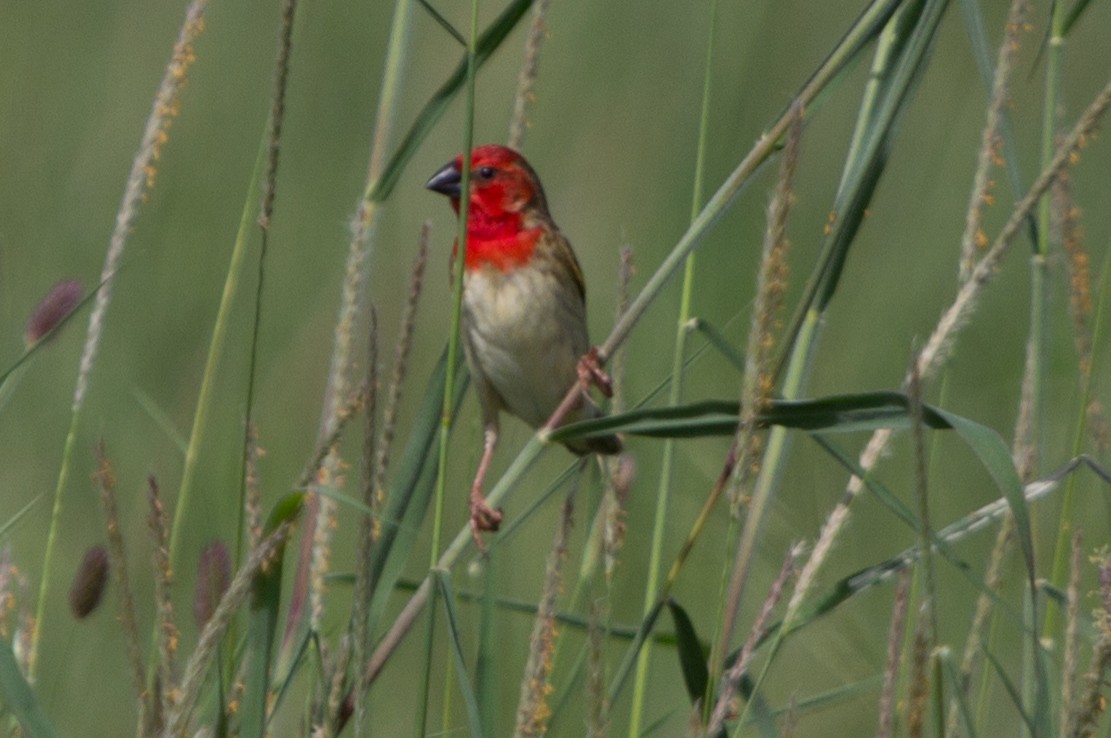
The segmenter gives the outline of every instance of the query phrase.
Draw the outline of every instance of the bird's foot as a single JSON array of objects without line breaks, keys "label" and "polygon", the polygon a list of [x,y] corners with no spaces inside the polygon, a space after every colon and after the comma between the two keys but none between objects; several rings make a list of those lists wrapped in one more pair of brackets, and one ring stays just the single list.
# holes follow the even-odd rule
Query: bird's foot
[{"label": "bird's foot", "polygon": [[601,367],[598,348],[593,346],[584,356],[580,357],[577,367],[580,382],[585,389],[591,385],[595,385],[605,397],[609,398],[613,396],[612,380],[606,372]]},{"label": "bird's foot", "polygon": [[484,531],[494,532],[498,530],[503,519],[503,513],[501,509],[494,509],[489,506],[479,491],[473,490],[471,496],[470,524],[473,536],[480,551],[486,551],[482,535]]}]

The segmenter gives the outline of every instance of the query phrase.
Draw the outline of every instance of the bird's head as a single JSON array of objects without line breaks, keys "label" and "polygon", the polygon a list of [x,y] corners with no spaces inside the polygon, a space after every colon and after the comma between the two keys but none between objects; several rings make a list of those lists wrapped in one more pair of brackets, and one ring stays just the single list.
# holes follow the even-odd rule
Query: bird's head
[{"label": "bird's head", "polygon": [[[469,221],[471,225],[486,223],[518,226],[531,214],[547,216],[547,207],[542,187],[536,174],[525,158],[512,149],[499,145],[485,145],[473,149],[471,157]],[[458,156],[433,175],[425,185],[427,189],[448,196],[458,213],[461,196],[463,157]]]},{"label": "bird's head", "polygon": [[[542,235],[554,229],[539,179],[524,157],[512,149],[499,145],[483,145],[472,150],[471,160],[465,265],[468,270],[492,267],[505,272],[529,262]],[[435,173],[426,184],[426,188],[449,197],[455,212],[459,212],[462,193],[463,156],[458,156]]]}]

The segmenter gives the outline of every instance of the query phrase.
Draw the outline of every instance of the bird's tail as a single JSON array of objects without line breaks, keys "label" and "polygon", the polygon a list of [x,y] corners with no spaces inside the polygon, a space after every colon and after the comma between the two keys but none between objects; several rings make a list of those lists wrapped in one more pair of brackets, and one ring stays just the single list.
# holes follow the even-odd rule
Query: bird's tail
[{"label": "bird's tail", "polygon": [[620,454],[624,448],[620,438],[615,434],[610,435],[569,441],[565,444],[568,449],[579,456],[591,453],[610,455]]},{"label": "bird's tail", "polygon": [[[615,434],[610,435],[579,439],[574,439],[566,442],[565,446],[574,453],[581,456],[591,453],[607,455],[615,455],[621,453],[623,449],[623,444],[619,436]],[[587,397],[587,400],[578,412],[567,421],[592,419],[602,417],[606,414]]]}]

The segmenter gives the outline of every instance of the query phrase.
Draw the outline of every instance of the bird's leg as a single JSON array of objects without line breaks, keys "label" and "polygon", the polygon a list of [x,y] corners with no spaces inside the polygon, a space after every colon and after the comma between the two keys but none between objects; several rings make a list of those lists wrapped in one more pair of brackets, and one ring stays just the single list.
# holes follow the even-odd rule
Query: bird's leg
[{"label": "bird's leg", "polygon": [[580,382],[585,392],[590,385],[596,386],[605,397],[609,398],[613,397],[612,380],[602,368],[599,360],[598,347],[591,347],[587,354],[580,357],[577,367]]},{"label": "bird's leg", "polygon": [[474,538],[480,550],[486,550],[481,536],[482,531],[497,531],[503,518],[502,510],[489,507],[482,492],[483,482],[497,442],[498,432],[496,424],[487,424],[485,431],[485,438],[484,449],[470,493],[470,524]]}]

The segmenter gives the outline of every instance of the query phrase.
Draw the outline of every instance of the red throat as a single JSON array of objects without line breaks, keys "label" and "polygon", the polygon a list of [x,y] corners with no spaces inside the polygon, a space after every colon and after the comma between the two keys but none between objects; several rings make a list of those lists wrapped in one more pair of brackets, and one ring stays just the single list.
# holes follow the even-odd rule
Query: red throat
[{"label": "red throat", "polygon": [[[529,262],[541,234],[541,228],[522,229],[522,214],[489,207],[472,200],[468,216],[467,243],[465,258],[465,269],[470,270],[478,269],[488,265],[505,272]],[[458,202],[453,200],[452,204],[458,212]],[[453,260],[456,254],[453,248]]]}]

